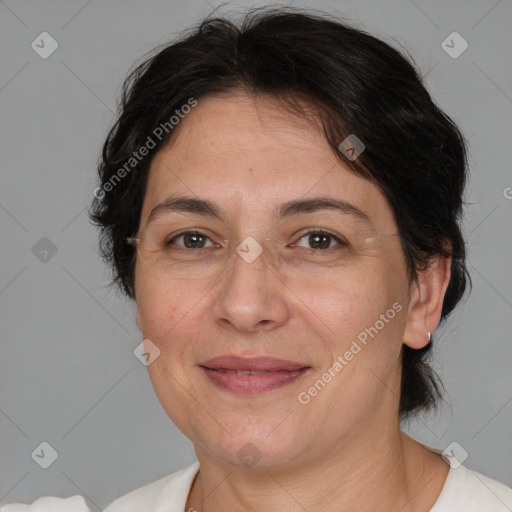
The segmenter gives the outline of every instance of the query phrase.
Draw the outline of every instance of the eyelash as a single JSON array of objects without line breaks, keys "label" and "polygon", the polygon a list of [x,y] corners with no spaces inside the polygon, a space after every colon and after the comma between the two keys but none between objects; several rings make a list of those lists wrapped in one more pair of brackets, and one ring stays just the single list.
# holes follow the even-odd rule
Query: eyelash
[{"label": "eyelash", "polygon": [[[347,241],[325,230],[319,229],[313,229],[302,234],[299,238],[299,240],[307,236],[314,234],[322,235],[330,237],[334,239],[341,247],[349,245]],[[201,236],[206,238],[210,240],[210,237],[198,231],[194,231],[186,230],[188,231],[183,231],[175,235],[170,239],[165,242],[165,247],[171,246],[174,241],[180,237],[188,234]],[[178,246],[179,249],[187,251],[192,250],[198,251],[210,248],[208,247],[203,247],[196,249],[189,248]],[[311,248],[311,250],[322,251],[326,251],[333,248],[330,247],[326,249],[315,249]]]}]

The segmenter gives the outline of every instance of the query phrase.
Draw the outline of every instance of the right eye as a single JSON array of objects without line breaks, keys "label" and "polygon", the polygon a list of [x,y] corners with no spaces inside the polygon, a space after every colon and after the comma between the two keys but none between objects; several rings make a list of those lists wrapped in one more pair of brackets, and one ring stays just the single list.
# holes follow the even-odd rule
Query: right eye
[{"label": "right eye", "polygon": [[[202,249],[207,247],[205,245],[208,240],[210,241],[210,247],[219,247],[218,245],[214,245],[208,237],[202,233],[195,231],[184,231],[174,236],[165,243],[166,247],[177,245],[181,249]],[[176,244],[177,240],[182,240],[182,244]]]}]

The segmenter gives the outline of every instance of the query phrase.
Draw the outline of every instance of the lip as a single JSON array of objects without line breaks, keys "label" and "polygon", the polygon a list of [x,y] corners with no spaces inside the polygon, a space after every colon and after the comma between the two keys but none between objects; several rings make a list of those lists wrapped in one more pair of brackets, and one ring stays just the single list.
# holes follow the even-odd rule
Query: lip
[{"label": "lip", "polygon": [[297,362],[269,357],[262,357],[248,358],[227,355],[213,358],[203,362],[198,365],[214,385],[240,395],[253,395],[270,391],[288,385],[306,373],[311,367]]}]

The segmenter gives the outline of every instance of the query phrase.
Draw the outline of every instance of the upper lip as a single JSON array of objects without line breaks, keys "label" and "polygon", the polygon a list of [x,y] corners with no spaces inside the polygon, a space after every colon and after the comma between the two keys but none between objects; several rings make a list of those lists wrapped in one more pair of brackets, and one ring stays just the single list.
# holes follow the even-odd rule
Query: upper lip
[{"label": "upper lip", "polygon": [[301,363],[270,357],[256,357],[250,358],[228,355],[222,355],[200,363],[198,365],[209,369],[220,370],[245,371],[294,371],[309,367]]}]

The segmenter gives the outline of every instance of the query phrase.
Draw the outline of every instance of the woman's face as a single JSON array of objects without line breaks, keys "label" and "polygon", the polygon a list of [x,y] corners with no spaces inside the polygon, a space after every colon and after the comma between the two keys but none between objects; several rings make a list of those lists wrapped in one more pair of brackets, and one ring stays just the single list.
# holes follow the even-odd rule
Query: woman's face
[{"label": "woman's face", "polygon": [[[231,464],[266,467],[289,465],[321,458],[359,438],[378,439],[384,427],[397,420],[402,339],[407,320],[409,285],[399,237],[375,238],[398,232],[390,207],[378,187],[354,174],[334,156],[318,125],[281,110],[273,100],[243,96],[200,98],[197,106],[181,121],[175,141],[153,158],[141,219],[136,276],[138,322],[149,351],[160,355],[147,367],[155,390],[167,414],[199,450]],[[182,197],[212,203],[218,216],[198,204],[175,210],[168,200]],[[320,198],[339,202],[341,209],[304,202]],[[185,229],[193,234],[178,236]]]}]

